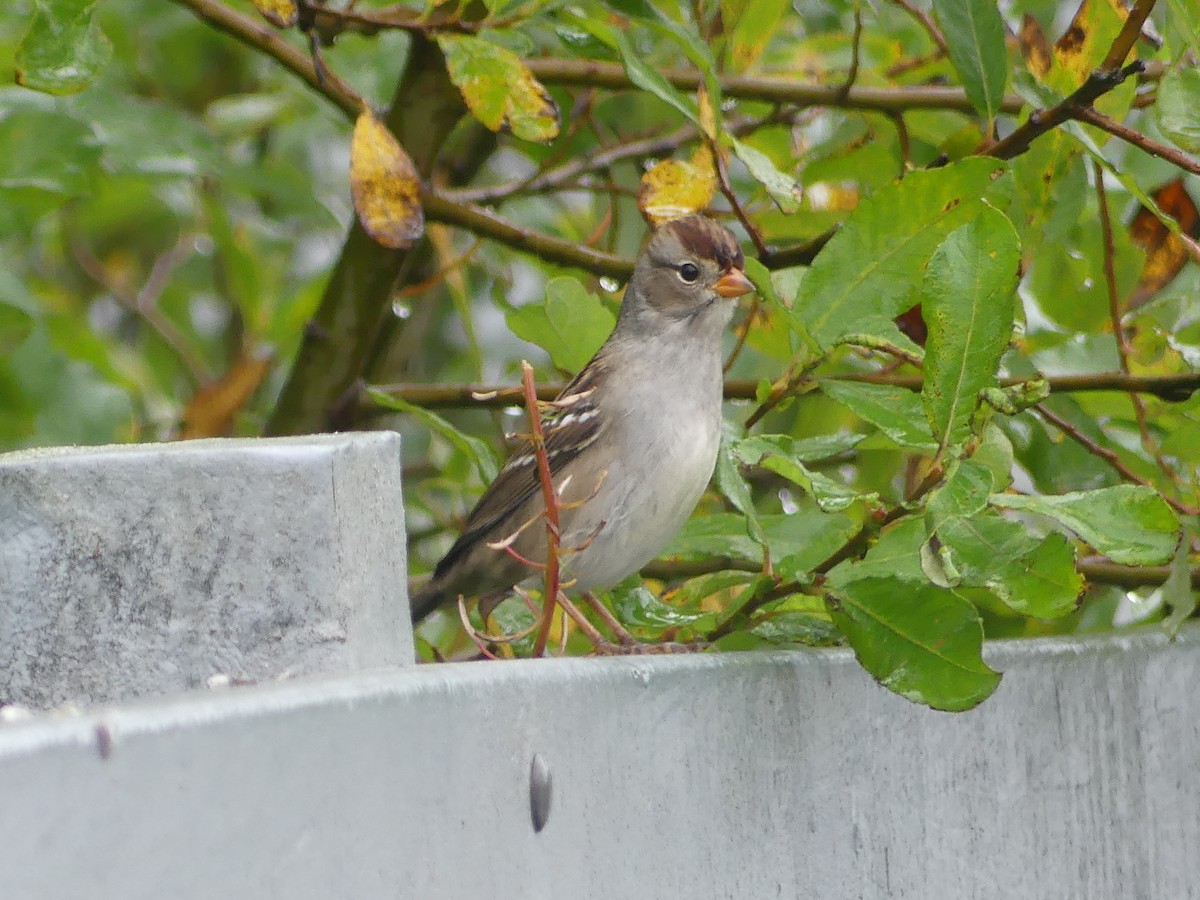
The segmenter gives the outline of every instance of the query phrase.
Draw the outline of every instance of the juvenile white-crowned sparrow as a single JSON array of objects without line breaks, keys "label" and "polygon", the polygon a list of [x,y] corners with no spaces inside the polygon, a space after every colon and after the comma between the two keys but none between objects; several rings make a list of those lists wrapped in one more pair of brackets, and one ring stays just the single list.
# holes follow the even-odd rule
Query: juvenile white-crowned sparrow
[{"label": "juvenile white-crowned sparrow", "polygon": [[[543,419],[544,439],[553,482],[559,493],[562,583],[570,591],[608,588],[644,566],[673,538],[694,508],[712,476],[718,451],[722,416],[722,338],[736,307],[732,300],[754,289],[742,270],[745,258],[735,238],[726,228],[700,215],[668,222],[656,231],[635,264],[614,330],[599,351],[562,392]],[[470,514],[461,535],[411,602],[414,622],[461,594],[489,604],[538,571],[492,546],[520,532],[510,546],[523,558],[544,562],[546,545],[542,493],[532,444],[526,440],[514,452]]]}]

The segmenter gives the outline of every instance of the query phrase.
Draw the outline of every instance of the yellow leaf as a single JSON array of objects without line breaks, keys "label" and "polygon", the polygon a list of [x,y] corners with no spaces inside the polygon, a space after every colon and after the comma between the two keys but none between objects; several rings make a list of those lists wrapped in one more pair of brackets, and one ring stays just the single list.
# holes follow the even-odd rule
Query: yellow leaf
[{"label": "yellow leaf", "polygon": [[658,163],[642,176],[637,198],[639,207],[647,221],[655,226],[671,220],[695,213],[707,208],[716,190],[717,178],[711,153],[706,145],[699,148],[690,161],[666,160]]},{"label": "yellow leaf", "polygon": [[468,108],[475,117],[490,130],[509,132],[523,140],[545,142],[554,139],[559,133],[559,109],[547,91],[515,54],[503,47],[480,38],[467,35],[439,35],[437,41],[445,57],[449,77],[459,89]]},{"label": "yellow leaf", "polygon": [[356,212],[363,227],[376,241],[387,247],[397,249],[409,246],[424,233],[423,210],[420,201],[420,180],[414,164],[403,148],[383,123],[368,109],[357,118],[351,145],[350,174],[352,195]]},{"label": "yellow leaf", "polygon": [[288,28],[295,25],[298,17],[298,8],[295,0],[253,0],[255,6],[261,15],[278,28]]}]

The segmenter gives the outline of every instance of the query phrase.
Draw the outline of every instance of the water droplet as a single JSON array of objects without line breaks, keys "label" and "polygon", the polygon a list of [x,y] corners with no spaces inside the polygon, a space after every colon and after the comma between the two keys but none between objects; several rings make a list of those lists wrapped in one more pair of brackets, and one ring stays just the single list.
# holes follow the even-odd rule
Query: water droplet
[{"label": "water droplet", "polygon": [[614,293],[619,289],[620,285],[618,280],[610,276],[600,276],[599,281],[600,287],[605,291],[609,293]]},{"label": "water droplet", "polygon": [[411,306],[406,301],[397,300],[392,303],[393,314],[398,318],[402,320],[406,320],[411,316],[412,312]]}]

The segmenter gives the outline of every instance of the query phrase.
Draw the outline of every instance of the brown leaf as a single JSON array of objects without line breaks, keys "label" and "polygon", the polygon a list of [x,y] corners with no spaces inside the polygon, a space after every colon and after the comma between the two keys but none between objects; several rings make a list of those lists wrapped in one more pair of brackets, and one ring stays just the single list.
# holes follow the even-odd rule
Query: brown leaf
[{"label": "brown leaf", "polygon": [[357,118],[351,145],[350,180],[355,209],[362,227],[379,243],[393,249],[408,247],[424,233],[424,218],[420,198],[420,183],[418,173],[410,157],[384,124],[368,109]]},{"label": "brown leaf", "polygon": [[712,200],[717,186],[717,178],[711,153],[707,145],[703,145],[696,152],[690,161],[668,159],[658,163],[642,176],[637,198],[639,208],[649,223],[656,226],[668,221],[705,210]]},{"label": "brown leaf", "polygon": [[[1132,240],[1146,251],[1146,258],[1133,299],[1135,305],[1158,293],[1174,279],[1190,256],[1182,239],[1171,231],[1146,207],[1142,206],[1132,220],[1129,227]],[[1153,193],[1151,197],[1164,213],[1177,221],[1182,232],[1194,238],[1200,236],[1200,213],[1185,188],[1182,177],[1167,184]]]},{"label": "brown leaf", "polygon": [[1035,77],[1042,78],[1050,71],[1052,59],[1049,42],[1037,21],[1027,12],[1023,17],[1018,38],[1020,48],[1028,69]]},{"label": "brown leaf", "polygon": [[289,28],[296,24],[298,16],[298,7],[295,0],[252,0],[255,6],[261,15],[278,28]]},{"label": "brown leaf", "polygon": [[185,409],[179,438],[184,440],[200,438],[225,436],[229,433],[235,416],[246,404],[260,385],[270,369],[273,356],[269,353],[243,353],[221,379],[197,391]]}]

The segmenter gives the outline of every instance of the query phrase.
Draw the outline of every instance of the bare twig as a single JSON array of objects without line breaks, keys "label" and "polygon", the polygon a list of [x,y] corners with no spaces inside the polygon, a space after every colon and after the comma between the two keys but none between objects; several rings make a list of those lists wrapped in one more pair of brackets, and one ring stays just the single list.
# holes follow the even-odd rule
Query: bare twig
[{"label": "bare twig", "polygon": [[194,235],[185,234],[170,248],[157,256],[142,288],[135,294],[117,280],[101,260],[96,257],[80,238],[72,238],[69,243],[72,254],[82,270],[91,278],[107,290],[122,307],[145,323],[179,359],[196,388],[212,382],[212,375],[200,357],[192,350],[184,336],[158,307],[157,303],[173,272],[194,253],[195,246]]},{"label": "bare twig", "polygon": [[1076,118],[1094,126],[1140,149],[1151,156],[1163,159],[1184,170],[1196,175],[1200,175],[1200,160],[1170,146],[1157,141],[1101,113],[1091,106],[1078,111]]}]

